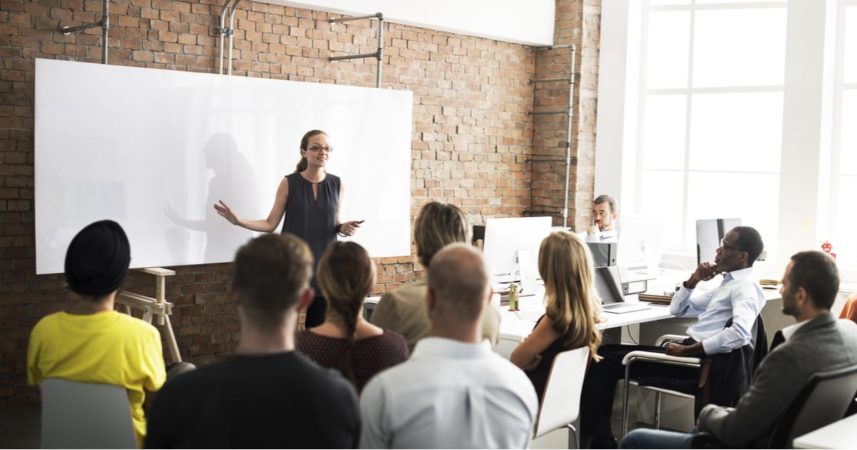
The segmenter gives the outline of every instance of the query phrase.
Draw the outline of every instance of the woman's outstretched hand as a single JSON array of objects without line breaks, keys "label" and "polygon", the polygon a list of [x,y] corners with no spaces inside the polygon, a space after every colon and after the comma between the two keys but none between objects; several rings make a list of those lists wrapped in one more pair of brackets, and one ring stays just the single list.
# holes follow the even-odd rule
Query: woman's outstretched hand
[{"label": "woman's outstretched hand", "polygon": [[237,217],[232,211],[229,206],[225,204],[222,200],[219,200],[218,203],[214,204],[214,208],[219,215],[223,217],[233,225],[238,225],[239,221]]}]

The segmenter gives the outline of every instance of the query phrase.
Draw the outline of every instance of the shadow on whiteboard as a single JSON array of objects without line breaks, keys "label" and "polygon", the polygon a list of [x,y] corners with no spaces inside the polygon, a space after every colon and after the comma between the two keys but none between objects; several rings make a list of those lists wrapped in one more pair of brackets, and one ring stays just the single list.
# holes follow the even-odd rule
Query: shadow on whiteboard
[{"label": "shadow on whiteboard", "polygon": [[[209,138],[203,152],[206,168],[214,175],[208,180],[205,203],[182,201],[180,212],[174,205],[174,200],[168,200],[164,208],[164,212],[169,221],[179,227],[169,227],[164,231],[169,250],[175,260],[199,260],[201,255],[205,261],[232,261],[235,250],[253,236],[253,232],[233,225],[217,214],[212,206],[218,201],[225,198],[246,199],[253,199],[256,195],[254,187],[254,173],[248,161],[238,150],[238,145],[232,136],[222,133],[216,133]],[[175,199],[176,205],[183,199]]]}]

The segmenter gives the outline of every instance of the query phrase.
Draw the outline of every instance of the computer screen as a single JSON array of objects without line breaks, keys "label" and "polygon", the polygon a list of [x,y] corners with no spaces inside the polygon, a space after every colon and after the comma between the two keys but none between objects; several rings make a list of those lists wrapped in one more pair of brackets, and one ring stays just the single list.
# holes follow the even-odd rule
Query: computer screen
[{"label": "computer screen", "polygon": [[528,217],[526,218],[492,218],[486,220],[484,245],[483,249],[484,257],[489,276],[497,276],[514,275],[519,272],[518,257],[519,253],[526,255],[527,260],[520,263],[530,268],[536,267],[540,244],[551,232],[552,217]]},{"label": "computer screen", "polygon": [[704,262],[713,263],[717,249],[720,247],[720,242],[728,231],[737,226],[741,225],[741,218],[731,218],[729,219],[701,219],[696,221],[696,236],[697,264]]},{"label": "computer screen", "polygon": [[592,254],[594,267],[600,267],[616,265],[618,243],[614,242],[587,242],[588,245]]},{"label": "computer screen", "polygon": [[620,277],[618,267],[614,266],[595,267],[595,288],[597,293],[601,299],[603,305],[609,304],[623,302],[624,300]]}]

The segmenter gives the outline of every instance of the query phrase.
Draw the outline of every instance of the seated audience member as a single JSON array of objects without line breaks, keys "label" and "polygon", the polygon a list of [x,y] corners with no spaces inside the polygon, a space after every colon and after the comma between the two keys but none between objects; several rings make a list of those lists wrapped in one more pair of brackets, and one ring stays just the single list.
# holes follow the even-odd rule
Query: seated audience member
[{"label": "seated audience member", "polygon": [[[741,349],[752,341],[753,326],[765,302],[763,292],[759,284],[752,279],[752,266],[763,249],[763,242],[758,232],[750,227],[740,226],[732,229],[724,237],[716,253],[714,266],[703,262],[672,297],[670,313],[677,316],[698,316],[698,322],[687,329],[690,339],[681,344],[671,342],[663,349],[652,346],[602,345],[598,352],[604,359],[590,366],[585,377],[581,407],[581,428],[582,442],[590,441],[592,447],[615,447],[616,443],[611,427],[611,420],[616,382],[625,377],[625,367],[621,364],[625,354],[635,350],[659,351],[676,356],[695,356],[725,354]],[[635,378],[643,376],[670,380],[679,384],[697,385],[699,370],[660,364],[638,363],[630,375]],[[736,364],[728,386],[718,380],[718,398],[729,398],[734,402],[740,394],[741,385],[750,381],[737,378],[740,367]],[[699,282],[714,278],[719,273],[724,273],[723,280],[717,289],[698,294],[693,291]],[[744,355],[735,353],[739,360]]]},{"label": "seated audience member", "polygon": [[146,441],[146,448],[353,448],[358,442],[360,423],[356,392],[349,382],[334,371],[322,368],[296,350],[294,340],[298,312],[312,301],[313,293],[310,287],[312,256],[306,244],[293,234],[264,234],[253,239],[238,250],[234,264],[232,295],[237,303],[241,330],[236,354],[224,361],[184,374],[165,384],[153,402]]},{"label": "seated audience member", "polygon": [[463,244],[452,244],[435,255],[428,270],[427,308],[431,326],[431,335],[419,341],[410,359],[375,376],[365,387],[361,396],[361,413],[363,422],[360,448],[527,448],[532,434],[538,403],[532,385],[521,370],[492,351],[490,344],[481,339],[480,316],[488,304],[491,291],[481,254],[475,249]]},{"label": "seated audience member", "polygon": [[118,223],[105,220],[93,223],[82,229],[71,241],[65,257],[65,276],[70,295],[74,302],[66,311],[49,315],[40,320],[31,333],[28,350],[28,382],[32,385],[39,384],[44,378],[57,378],[73,381],[121,386],[127,390],[133,424],[138,445],[142,445],[146,430],[146,417],[143,406],[155,391],[161,388],[166,378],[160,335],[156,328],[142,320],[114,311],[115,298],[128,272],[130,261],[130,246],[126,234]]},{"label": "seated audience member", "polygon": [[[786,268],[782,282],[783,313],[794,317],[798,322],[783,329],[785,342],[767,355],[757,371],[749,390],[743,395],[735,408],[707,405],[701,412],[698,423],[698,430],[710,433],[724,445],[730,447],[766,447],[774,426],[795,399],[813,374],[839,369],[857,364],[857,324],[844,320],[838,320],[829,312],[838,291],[839,277],[834,260],[824,253],[817,251],[796,253]],[[689,448],[694,434],[639,429],[631,432],[622,442],[623,448]]]},{"label": "seated audience member", "polygon": [[[424,278],[384,294],[377,305],[370,319],[373,324],[400,334],[405,338],[411,353],[417,341],[429,335],[431,327],[428,318],[425,299],[427,287]],[[428,270],[434,254],[446,245],[457,242],[468,242],[468,224],[464,214],[456,205],[431,202],[422,207],[414,224],[414,238],[420,263]],[[490,340],[492,347],[498,342],[499,334],[500,313],[497,308],[490,306],[485,308],[481,322],[482,338]]]},{"label": "seated audience member", "polygon": [[511,354],[510,361],[524,369],[532,382],[541,401],[554,356],[563,351],[588,346],[594,358],[597,353],[601,335],[596,326],[596,299],[593,295],[593,270],[592,259],[587,245],[573,233],[561,231],[553,233],[542,241],[539,252],[538,265],[540,276],[544,280],[546,308],[545,314],[539,319],[533,331]]},{"label": "seated audience member", "polygon": [[584,234],[587,242],[618,242],[618,231],[617,227],[618,221],[618,211],[615,199],[608,195],[600,195],[593,200],[593,224]]},{"label": "seated audience member", "polygon": [[355,242],[332,242],[321,257],[316,278],[327,302],[326,317],[322,325],[299,333],[297,337],[297,349],[305,354],[322,366],[337,369],[360,390],[372,376],[384,369],[402,362],[408,358],[407,344],[401,335],[372,325],[365,321],[362,314],[363,302],[375,284],[375,267],[365,249]]}]

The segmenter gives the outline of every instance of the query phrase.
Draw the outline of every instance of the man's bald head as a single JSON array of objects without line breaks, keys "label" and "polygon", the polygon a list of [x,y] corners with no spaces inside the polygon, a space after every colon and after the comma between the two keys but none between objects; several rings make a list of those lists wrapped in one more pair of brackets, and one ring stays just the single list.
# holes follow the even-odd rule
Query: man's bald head
[{"label": "man's bald head", "polygon": [[428,284],[430,300],[429,307],[431,320],[442,320],[446,322],[471,323],[478,322],[489,293],[488,276],[481,253],[471,246],[461,243],[448,245],[434,255],[428,270]]}]

